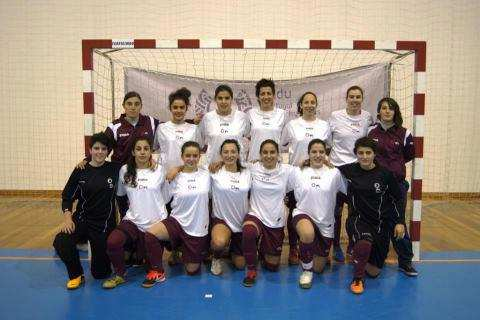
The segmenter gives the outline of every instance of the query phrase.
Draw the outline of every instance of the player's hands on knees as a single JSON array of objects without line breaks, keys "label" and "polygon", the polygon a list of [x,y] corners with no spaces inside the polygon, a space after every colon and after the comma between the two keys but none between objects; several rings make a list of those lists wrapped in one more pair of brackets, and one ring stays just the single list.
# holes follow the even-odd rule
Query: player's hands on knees
[{"label": "player's hands on knees", "polygon": [[405,233],[405,228],[403,224],[396,224],[395,226],[394,233],[394,237],[397,239],[402,239],[404,237]]},{"label": "player's hands on knees", "polygon": [[84,170],[86,166],[87,162],[84,158],[83,160],[82,160],[77,164],[75,168],[78,169]]},{"label": "player's hands on knees", "polygon": [[75,224],[72,219],[72,215],[71,212],[65,212],[65,215],[64,222],[61,228],[61,232],[69,234],[72,234],[75,230]]}]

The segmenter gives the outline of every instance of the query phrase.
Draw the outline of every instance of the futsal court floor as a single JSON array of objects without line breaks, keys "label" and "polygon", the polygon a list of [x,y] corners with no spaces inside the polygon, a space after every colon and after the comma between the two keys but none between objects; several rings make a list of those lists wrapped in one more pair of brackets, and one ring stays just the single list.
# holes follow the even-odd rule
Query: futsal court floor
[{"label": "futsal court floor", "polygon": [[[164,319],[376,319],[480,319],[478,309],[480,302],[480,229],[473,222],[478,220],[480,203],[474,203],[475,211],[467,205],[463,213],[460,204],[442,206],[435,202],[429,207],[422,228],[425,243],[420,262],[415,265],[420,274],[417,278],[410,278],[399,272],[392,258],[377,279],[366,279],[365,293],[357,296],[350,293],[349,286],[352,275],[352,267],[348,264],[332,264],[320,275],[314,275],[313,287],[309,291],[298,287],[299,267],[283,264],[277,274],[260,269],[257,282],[254,287],[246,288],[242,286],[244,271],[234,271],[228,263],[224,261],[224,273],[218,277],[209,273],[209,266],[203,265],[201,274],[193,277],[185,275],[181,266],[167,268],[167,280],[149,289],[145,289],[140,286],[145,274],[143,268],[130,268],[128,272],[128,282],[112,290],[105,290],[101,288],[102,281],[93,279],[90,274],[86,254],[82,252],[86,281],[85,285],[74,291],[65,290],[67,276],[64,266],[51,248],[51,241],[59,225],[57,199],[36,203],[37,212],[32,214],[31,205],[21,200],[0,201],[0,320],[21,319],[134,319],[154,318]],[[453,216],[451,208],[456,208],[457,217],[465,217],[459,229],[466,231],[443,236],[445,243],[437,239],[442,233],[444,214],[449,218]],[[7,208],[18,207],[20,212],[12,212]],[[435,251],[434,245],[443,247]],[[474,219],[469,224],[467,218]],[[448,250],[454,247],[461,250]]]}]

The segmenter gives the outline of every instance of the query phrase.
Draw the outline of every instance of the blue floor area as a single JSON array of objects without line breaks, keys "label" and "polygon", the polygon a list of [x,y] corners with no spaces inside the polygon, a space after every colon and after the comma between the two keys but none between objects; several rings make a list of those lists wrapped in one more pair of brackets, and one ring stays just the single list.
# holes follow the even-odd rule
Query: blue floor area
[{"label": "blue floor area", "polygon": [[[292,319],[302,318],[329,319],[478,319],[477,309],[479,300],[480,277],[479,273],[480,261],[468,261],[461,263],[435,262],[423,262],[416,265],[420,273],[419,278],[409,278],[398,272],[395,266],[386,266],[378,279],[366,279],[366,289],[363,295],[355,296],[349,292],[348,287],[351,277],[351,265],[334,265],[325,271],[323,275],[315,275],[313,287],[309,290],[300,289],[297,284],[300,268],[283,266],[278,274],[261,270],[257,284],[251,288],[245,288],[240,284],[245,273],[232,270],[227,266],[223,275],[219,277],[212,276],[204,267],[200,276],[186,276],[180,266],[167,270],[167,281],[149,289],[139,287],[144,275],[142,268],[129,269],[129,282],[113,290],[108,291],[101,288],[101,281],[95,281],[88,273],[85,286],[75,291],[67,291],[64,286],[67,276],[62,262],[58,260],[20,260],[13,257],[25,256],[25,251],[0,250],[0,319],[138,319],[156,317],[174,319]],[[32,256],[37,257],[53,256],[50,250]],[[85,270],[88,270],[88,263],[84,261]],[[5,255],[13,258],[2,259]]]}]

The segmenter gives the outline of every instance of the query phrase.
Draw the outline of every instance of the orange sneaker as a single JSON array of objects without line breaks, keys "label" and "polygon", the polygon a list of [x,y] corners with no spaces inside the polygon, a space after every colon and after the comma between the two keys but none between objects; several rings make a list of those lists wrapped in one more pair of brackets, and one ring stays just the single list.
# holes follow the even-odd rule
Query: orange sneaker
[{"label": "orange sneaker", "polygon": [[354,278],[351,283],[350,288],[351,292],[355,294],[362,294],[364,290],[364,280],[361,278]]},{"label": "orange sneaker", "polygon": [[142,287],[147,288],[153,287],[156,283],[162,282],[166,280],[165,273],[162,271],[150,270],[147,274],[145,279],[142,284]]}]

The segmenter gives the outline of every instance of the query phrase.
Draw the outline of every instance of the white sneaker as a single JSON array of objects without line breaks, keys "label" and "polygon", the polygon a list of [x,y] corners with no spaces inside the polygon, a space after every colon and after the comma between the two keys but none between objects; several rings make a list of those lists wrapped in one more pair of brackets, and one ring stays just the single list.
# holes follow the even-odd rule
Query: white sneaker
[{"label": "white sneaker", "polygon": [[221,274],[222,274],[222,268],[221,259],[217,259],[213,258],[211,264],[211,272],[212,274],[217,276]]},{"label": "white sneaker", "polygon": [[311,271],[304,270],[300,276],[299,281],[300,288],[307,289],[311,288],[312,284],[313,276],[313,272]]}]

